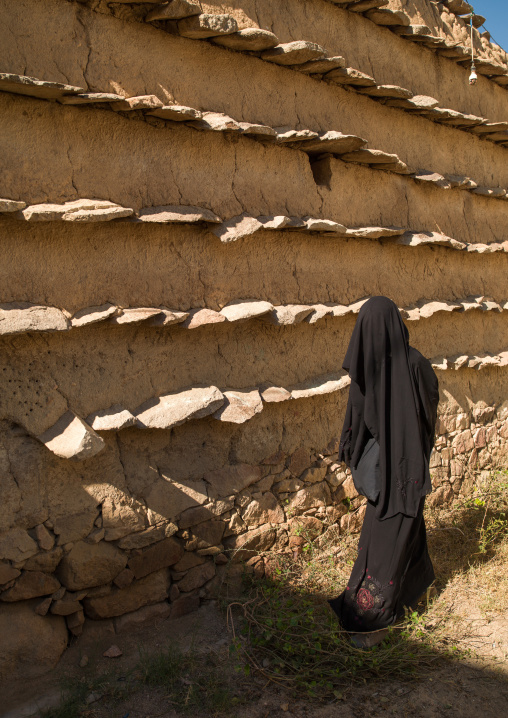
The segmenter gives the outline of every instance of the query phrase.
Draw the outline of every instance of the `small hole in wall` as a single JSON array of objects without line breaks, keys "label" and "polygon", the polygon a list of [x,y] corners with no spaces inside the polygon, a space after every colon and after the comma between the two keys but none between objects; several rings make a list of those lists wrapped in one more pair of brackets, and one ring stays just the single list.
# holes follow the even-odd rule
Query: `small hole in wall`
[{"label": "small hole in wall", "polygon": [[327,154],[326,155],[322,155],[312,160],[309,158],[311,169],[315,183],[319,186],[324,186],[330,189],[331,187],[331,168],[329,159],[333,155]]}]

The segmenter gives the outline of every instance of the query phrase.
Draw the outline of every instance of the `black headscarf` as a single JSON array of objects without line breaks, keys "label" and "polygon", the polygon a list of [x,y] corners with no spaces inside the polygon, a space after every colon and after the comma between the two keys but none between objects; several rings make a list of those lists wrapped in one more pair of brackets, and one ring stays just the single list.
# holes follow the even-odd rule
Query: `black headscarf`
[{"label": "black headscarf", "polygon": [[368,440],[374,436],[380,447],[380,469],[381,489],[376,508],[376,518],[386,519],[399,513],[415,517],[421,498],[431,491],[428,462],[433,443],[438,399],[437,379],[429,362],[416,350],[409,346],[409,335],[395,304],[387,297],[373,297],[362,306],[349,344],[343,366],[351,378],[349,397],[340,445],[339,459],[356,468]]}]

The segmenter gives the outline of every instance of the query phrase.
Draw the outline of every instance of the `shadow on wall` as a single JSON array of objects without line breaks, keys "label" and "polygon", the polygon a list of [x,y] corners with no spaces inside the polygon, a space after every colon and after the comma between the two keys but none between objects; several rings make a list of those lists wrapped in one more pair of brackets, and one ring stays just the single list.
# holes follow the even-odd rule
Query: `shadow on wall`
[{"label": "shadow on wall", "polygon": [[[19,427],[3,421],[0,449],[2,500],[0,511],[0,623],[5,624],[9,640],[0,674],[8,675],[20,662],[27,675],[42,674],[56,663],[67,642],[67,627],[73,635],[80,635],[85,617],[95,620],[115,619],[149,604],[162,604],[173,618],[198,608],[201,597],[213,595],[228,550],[242,549],[236,558],[247,558],[260,550],[280,551],[288,542],[288,521],[302,514],[340,525],[347,532],[345,503],[356,507],[356,491],[337,459],[337,446],[345,405],[342,394],[273,404],[244,425],[225,424],[210,418],[189,422],[170,431],[131,429],[103,434],[107,447],[97,456],[79,463],[57,458]],[[493,406],[499,389],[500,370],[487,368],[479,375],[468,370],[448,373],[442,391],[442,416],[438,440],[442,456],[434,469],[443,501],[452,498],[462,482],[451,455],[474,451],[489,458],[491,447],[501,447]],[[34,631],[48,634],[38,646],[53,646],[26,667],[24,657],[32,646]],[[360,508],[352,525],[358,530],[362,516]],[[491,428],[478,430],[473,427],[495,421]],[[474,403],[486,409],[471,416]],[[465,387],[474,385],[478,382],[473,397]]]}]

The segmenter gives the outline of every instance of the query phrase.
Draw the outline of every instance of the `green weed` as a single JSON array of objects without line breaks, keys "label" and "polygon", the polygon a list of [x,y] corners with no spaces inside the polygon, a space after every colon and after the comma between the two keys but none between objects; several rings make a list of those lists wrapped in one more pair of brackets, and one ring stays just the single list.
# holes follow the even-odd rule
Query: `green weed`
[{"label": "green weed", "polygon": [[140,649],[140,660],[137,667],[141,682],[150,686],[159,686],[171,689],[175,687],[178,681],[187,669],[189,664],[189,660],[184,658],[179,649],[175,647],[172,651],[164,651],[152,655],[146,654]]},{"label": "green weed", "polygon": [[426,623],[417,613],[412,614],[402,628],[393,628],[384,643],[366,652],[355,648],[346,633],[340,629],[337,619],[321,596],[309,595],[283,579],[259,582],[254,593],[242,605],[244,621],[243,634],[245,640],[237,640],[234,646],[250,667],[276,683],[296,689],[309,697],[332,698],[352,684],[370,678],[407,678],[424,666],[430,666],[436,659],[434,651],[425,643]]}]

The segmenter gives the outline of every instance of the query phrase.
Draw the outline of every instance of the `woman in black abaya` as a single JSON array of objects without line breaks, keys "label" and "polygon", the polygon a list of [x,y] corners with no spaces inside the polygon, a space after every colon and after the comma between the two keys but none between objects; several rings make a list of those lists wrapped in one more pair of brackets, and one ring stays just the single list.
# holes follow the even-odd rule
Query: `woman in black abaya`
[{"label": "woman in black abaya", "polygon": [[431,490],[429,459],[433,445],[438,399],[438,381],[429,361],[408,343],[409,336],[396,305],[386,297],[374,297],[363,305],[353,332],[343,365],[351,377],[349,397],[341,439],[339,459],[350,466],[357,491],[369,498],[358,548],[358,555],[345,592],[329,602],[345,630],[352,633],[366,633],[389,627],[404,615],[404,607],[411,607],[434,580],[434,573],[428,552],[423,514],[424,498]]}]

